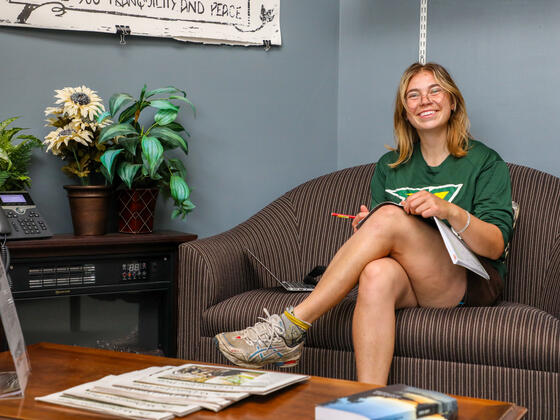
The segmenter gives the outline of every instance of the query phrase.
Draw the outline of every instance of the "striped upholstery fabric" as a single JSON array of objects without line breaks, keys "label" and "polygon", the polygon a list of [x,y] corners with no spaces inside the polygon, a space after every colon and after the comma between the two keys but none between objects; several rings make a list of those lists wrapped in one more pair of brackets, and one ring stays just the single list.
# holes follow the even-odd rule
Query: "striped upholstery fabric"
[{"label": "striped upholstery fabric", "polygon": [[[495,307],[441,309],[415,308],[397,311],[397,328],[394,358],[390,376],[390,383],[401,382],[450,393],[512,401],[529,408],[529,419],[560,419],[560,198],[560,179],[536,170],[510,164],[514,199],[521,208],[509,255],[509,272],[502,300]],[[254,323],[265,307],[272,313],[282,311],[286,306],[295,305],[305,298],[306,293],[286,293],[248,257],[245,249],[249,248],[277,275],[290,280],[299,279],[315,265],[328,263],[336,251],[351,234],[350,222],[329,216],[331,212],[355,213],[361,203],[369,205],[369,183],[375,166],[370,164],[335,172],[307,182],[287,193],[235,228],[220,235],[180,245],[178,297],[178,356],[193,360],[228,363],[211,344],[211,338],[218,332],[243,328]],[[356,378],[350,326],[357,293],[355,288],[342,302],[314,323],[310,330],[302,360],[296,371],[315,375],[352,379]]]},{"label": "striped upholstery fabric", "polygon": [[560,179],[548,174],[529,168],[517,165],[510,165],[513,200],[520,204],[520,212],[513,238],[509,258],[509,273],[503,298],[505,300],[522,303],[540,308],[560,319]]}]

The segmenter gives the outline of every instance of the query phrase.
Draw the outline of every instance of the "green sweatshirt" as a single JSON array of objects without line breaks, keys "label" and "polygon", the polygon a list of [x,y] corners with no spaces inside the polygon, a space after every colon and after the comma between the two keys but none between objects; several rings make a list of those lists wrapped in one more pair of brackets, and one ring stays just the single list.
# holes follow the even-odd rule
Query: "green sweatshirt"
[{"label": "green sweatshirt", "polygon": [[[409,195],[420,190],[426,190],[449,202],[451,202],[468,211],[479,219],[497,226],[503,235],[504,244],[507,245],[512,235],[513,216],[510,177],[508,167],[498,153],[476,140],[470,140],[467,156],[456,158],[450,155],[437,167],[429,167],[422,156],[419,142],[415,143],[411,160],[392,169],[387,165],[397,160],[398,153],[394,151],[384,154],[378,162],[371,183],[372,207],[384,201],[391,201],[399,203]],[[491,262],[504,280],[506,272],[505,257],[503,253],[499,259]]]}]

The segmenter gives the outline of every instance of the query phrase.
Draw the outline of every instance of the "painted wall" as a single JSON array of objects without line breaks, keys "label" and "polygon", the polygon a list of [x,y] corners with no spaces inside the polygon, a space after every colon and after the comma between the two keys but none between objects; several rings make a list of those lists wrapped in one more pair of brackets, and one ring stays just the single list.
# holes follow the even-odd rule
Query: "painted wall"
[{"label": "painted wall", "polygon": [[[465,97],[470,118],[472,134],[499,152],[505,160],[536,168],[560,176],[558,160],[560,153],[560,101],[557,89],[560,64],[560,3],[556,0],[469,0],[429,0],[427,60],[441,63],[450,71]],[[418,59],[418,35],[419,1],[401,0],[340,1],[338,167],[342,168],[376,160],[385,152],[384,144],[393,145],[392,116],[397,85],[403,70]]]},{"label": "painted wall", "polygon": [[[308,179],[337,169],[377,160],[384,151],[383,144],[392,144],[392,115],[395,89],[403,69],[418,58],[418,1],[411,0],[281,1],[282,46],[266,53],[260,48],[204,46],[162,39],[131,37],[124,48],[113,35],[0,27],[0,119],[22,114],[19,124],[31,128],[30,132],[42,138],[49,130],[43,126],[43,109],[53,104],[53,89],[84,84],[98,91],[106,102],[114,91],[138,92],[145,81],[153,88],[171,84],[187,90],[199,113],[195,120],[187,111],[179,119],[191,132],[189,156],[185,160],[197,209],[184,221],[168,219],[172,208],[169,202],[159,201],[156,228],[194,232],[204,237],[226,230],[241,222],[287,190]],[[450,70],[465,95],[475,137],[485,141],[507,160],[541,169],[560,176],[558,133],[560,129],[559,102],[555,87],[560,60],[557,50],[560,43],[560,2],[553,0],[499,0],[491,1],[429,0],[428,59],[442,63]],[[38,150],[34,155],[31,193],[56,234],[72,231],[65,193],[61,186],[70,182],[59,170],[63,162]]]},{"label": "painted wall", "polygon": [[[53,104],[54,89],[82,84],[98,91],[107,105],[111,94],[122,91],[137,95],[145,82],[151,88],[173,85],[186,90],[199,111],[195,120],[186,110],[179,119],[191,133],[189,156],[185,160],[193,201],[198,206],[184,221],[168,219],[172,209],[171,202],[159,201],[155,229],[171,229],[196,233],[203,237],[224,231],[240,222],[289,189],[311,178],[336,169],[338,52],[339,3],[335,0],[322,0],[319,8],[315,2],[281,1],[282,47],[265,52],[262,48],[253,48],[186,44],[168,39],[129,37],[127,46],[121,47],[117,35],[0,27],[0,119],[22,114],[19,125],[32,128],[29,132],[41,138],[50,131],[44,125],[43,109]],[[62,186],[71,182],[59,170],[63,163],[52,155],[36,150],[31,171],[33,182],[30,192],[55,233],[71,232],[72,228],[66,196]]]}]

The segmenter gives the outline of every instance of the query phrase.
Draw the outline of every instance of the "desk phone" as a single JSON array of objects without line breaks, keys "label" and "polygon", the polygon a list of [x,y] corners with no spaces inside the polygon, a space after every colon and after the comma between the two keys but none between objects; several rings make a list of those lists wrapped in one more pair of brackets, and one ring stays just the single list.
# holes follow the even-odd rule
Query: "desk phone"
[{"label": "desk phone", "polygon": [[0,204],[3,210],[0,214],[0,240],[6,234],[6,240],[45,238],[53,236],[44,218],[40,213],[27,191],[0,191]]}]

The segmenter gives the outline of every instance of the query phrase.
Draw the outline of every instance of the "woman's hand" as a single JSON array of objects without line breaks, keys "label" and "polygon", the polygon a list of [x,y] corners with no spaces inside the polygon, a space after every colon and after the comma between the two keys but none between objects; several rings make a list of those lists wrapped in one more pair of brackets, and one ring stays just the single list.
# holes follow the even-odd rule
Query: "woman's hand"
[{"label": "woman's hand", "polygon": [[352,222],[352,225],[354,233],[357,231],[357,227],[360,222],[369,214],[369,210],[368,209],[365,205],[361,205],[359,213],[356,215]]},{"label": "woman's hand", "polygon": [[455,206],[448,202],[425,190],[421,190],[407,197],[407,199],[401,202],[406,213],[414,215],[419,215],[425,218],[436,216],[440,219],[449,219]]},{"label": "woman's hand", "polygon": [[[504,249],[504,241],[500,230],[497,226],[479,219],[473,215],[469,215],[467,211],[457,205],[448,202],[432,194],[427,191],[423,190],[409,196],[404,200],[401,203],[408,214],[419,215],[425,218],[436,216],[441,219],[446,219],[455,230],[459,231],[467,227],[461,235],[464,242],[477,254],[494,260],[500,257]],[[469,225],[466,224],[470,217]]]}]

